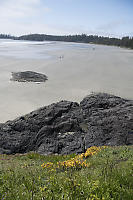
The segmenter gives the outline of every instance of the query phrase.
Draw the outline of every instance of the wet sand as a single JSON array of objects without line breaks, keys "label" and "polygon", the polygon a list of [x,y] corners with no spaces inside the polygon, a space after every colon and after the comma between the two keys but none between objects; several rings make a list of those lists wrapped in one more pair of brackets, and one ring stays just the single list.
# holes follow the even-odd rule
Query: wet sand
[{"label": "wet sand", "polygon": [[[0,122],[4,122],[15,118],[19,116],[27,113],[40,107],[62,100],[67,100],[80,102],[84,97],[92,92],[105,92],[120,96],[126,98],[133,99],[133,50],[115,47],[111,47],[99,45],[93,45],[88,48],[75,48],[60,50],[52,51],[51,53],[54,59],[21,59],[9,57],[0,56]],[[48,81],[44,83],[39,84],[33,83],[24,83],[14,82],[10,81],[11,76],[11,72],[19,71],[23,71],[26,70],[35,71],[48,75]],[[64,58],[59,58],[62,54]]]}]

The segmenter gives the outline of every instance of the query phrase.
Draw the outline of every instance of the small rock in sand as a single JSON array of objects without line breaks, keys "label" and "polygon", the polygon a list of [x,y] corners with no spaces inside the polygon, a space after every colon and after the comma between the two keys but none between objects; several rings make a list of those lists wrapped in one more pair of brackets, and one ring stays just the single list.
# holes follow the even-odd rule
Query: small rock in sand
[{"label": "small rock in sand", "polygon": [[38,82],[36,83],[44,82],[49,79],[47,77],[47,76],[43,74],[31,71],[26,71],[22,72],[12,72],[12,78],[10,79],[11,81],[26,82]]}]

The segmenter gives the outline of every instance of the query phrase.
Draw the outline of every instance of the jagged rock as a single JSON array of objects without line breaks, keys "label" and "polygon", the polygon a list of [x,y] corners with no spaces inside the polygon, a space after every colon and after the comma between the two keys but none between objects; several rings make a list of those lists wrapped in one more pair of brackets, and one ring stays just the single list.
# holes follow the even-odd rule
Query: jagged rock
[{"label": "jagged rock", "polygon": [[10,80],[14,81],[23,82],[45,82],[47,80],[47,76],[43,74],[31,71],[25,71],[23,72],[12,72],[12,78]]},{"label": "jagged rock", "polygon": [[51,154],[56,153],[60,154],[79,153],[83,152],[87,148],[94,145],[129,145],[133,144],[133,101],[124,99],[111,95],[103,93],[98,94],[93,94],[86,97],[81,101],[80,106],[77,102],[64,101],[58,102],[45,107],[41,108],[26,115],[0,125],[0,153],[12,154],[13,153],[24,153],[30,151],[35,151],[42,154]]}]

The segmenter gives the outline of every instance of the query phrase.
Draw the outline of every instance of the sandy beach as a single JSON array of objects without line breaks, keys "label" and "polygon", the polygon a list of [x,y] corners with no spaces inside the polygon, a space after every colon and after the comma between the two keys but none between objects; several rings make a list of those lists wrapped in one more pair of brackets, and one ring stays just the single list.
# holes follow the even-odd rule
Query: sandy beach
[{"label": "sandy beach", "polygon": [[[17,58],[10,56],[6,56],[0,55],[0,122],[4,122],[15,118],[25,114],[40,107],[62,100],[68,100],[80,102],[84,97],[92,92],[105,92],[120,96],[126,98],[133,99],[133,50],[124,49],[124,48],[113,47],[98,45],[91,45],[85,44],[81,46],[77,46],[70,44],[71,48],[58,49],[58,48],[52,51],[46,51],[52,58],[47,59],[39,58],[41,59],[23,58]],[[48,80],[44,83],[39,84],[33,83],[23,83],[10,81],[11,76],[11,72],[19,71],[29,70],[34,71],[48,75]],[[60,56],[64,56],[61,59]]]}]

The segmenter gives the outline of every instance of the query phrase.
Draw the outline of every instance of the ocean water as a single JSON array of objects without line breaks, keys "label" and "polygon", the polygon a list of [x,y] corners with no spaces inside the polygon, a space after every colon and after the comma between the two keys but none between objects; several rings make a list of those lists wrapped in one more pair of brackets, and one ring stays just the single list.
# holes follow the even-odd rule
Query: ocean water
[{"label": "ocean water", "polygon": [[50,59],[53,57],[48,54],[48,51],[50,51],[58,49],[59,48],[54,46],[54,42],[34,42],[26,41],[8,40],[0,40],[0,56],[5,56],[17,58],[22,59],[20,58],[31,59]]},{"label": "ocean water", "polygon": [[30,41],[13,40],[9,39],[10,40],[4,39],[0,39],[0,56],[12,57],[20,59],[22,58],[27,59],[51,59],[55,57],[51,54],[54,51],[58,51],[60,50],[77,48],[78,49],[87,49],[92,47],[86,44],[80,43],[82,44],[74,43],[59,42],[53,41],[42,41],[44,42]]},{"label": "ocean water", "polygon": [[[8,40],[0,40],[0,122],[4,122],[18,117],[38,108],[62,100],[67,100],[80,102],[84,97],[92,92],[105,92],[133,100],[133,50],[110,46],[88,44],[45,41],[43,42],[22,41]],[[48,81],[40,84],[32,83],[21,83],[10,81],[11,76],[11,72],[25,71],[28,70],[43,73],[48,76]]]}]

